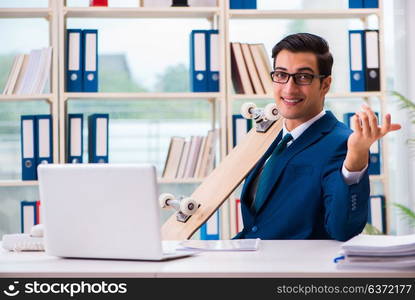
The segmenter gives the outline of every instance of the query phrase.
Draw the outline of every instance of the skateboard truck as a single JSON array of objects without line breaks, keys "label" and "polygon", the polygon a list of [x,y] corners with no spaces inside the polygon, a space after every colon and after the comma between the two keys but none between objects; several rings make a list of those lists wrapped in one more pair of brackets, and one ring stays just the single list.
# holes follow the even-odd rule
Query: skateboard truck
[{"label": "skateboard truck", "polygon": [[195,213],[199,206],[196,201],[191,198],[181,196],[178,200],[174,195],[168,193],[164,193],[159,196],[159,203],[162,208],[172,208],[176,210],[176,215],[177,221],[181,222],[185,222]]},{"label": "skateboard truck", "polygon": [[275,103],[266,104],[265,108],[257,108],[254,103],[244,103],[241,108],[241,113],[244,118],[249,119],[254,119],[256,126],[256,132],[266,132],[272,125],[275,121],[279,119],[278,109]]}]

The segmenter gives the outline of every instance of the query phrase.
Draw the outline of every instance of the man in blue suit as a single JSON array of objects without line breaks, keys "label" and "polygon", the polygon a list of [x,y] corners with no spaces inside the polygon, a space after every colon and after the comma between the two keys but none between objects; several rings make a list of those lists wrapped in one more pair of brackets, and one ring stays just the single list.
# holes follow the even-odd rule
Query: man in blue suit
[{"label": "man in blue suit", "polygon": [[234,238],[289,239],[333,239],[344,241],[360,233],[367,222],[368,210],[368,201],[370,192],[368,175],[369,149],[372,144],[389,132],[400,129],[400,124],[391,124],[391,114],[384,115],[382,128],[378,126],[376,115],[368,106],[363,106],[361,111],[356,113],[352,120],[355,131],[353,132],[342,123],[338,121],[332,113],[323,109],[325,96],[329,90],[332,81],[331,72],[333,61],[327,42],[319,36],[306,33],[301,33],[288,36],[275,45],[272,51],[274,70],[271,74],[273,83],[275,100],[280,114],[284,118],[283,129],[261,159],[247,177],[241,194],[241,205],[244,228]]}]

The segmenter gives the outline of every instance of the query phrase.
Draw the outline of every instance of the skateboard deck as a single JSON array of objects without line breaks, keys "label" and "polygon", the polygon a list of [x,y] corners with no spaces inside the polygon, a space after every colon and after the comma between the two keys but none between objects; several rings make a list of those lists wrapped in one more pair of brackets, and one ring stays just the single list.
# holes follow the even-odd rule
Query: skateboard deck
[{"label": "skateboard deck", "polygon": [[282,128],[282,117],[279,120],[275,121],[265,133],[261,132],[256,132],[255,125],[241,141],[216,167],[203,181],[195,190],[190,197],[196,201],[200,206],[192,216],[185,223],[177,221],[175,213],[162,225],[162,240],[182,240],[189,239],[209,218],[222,204],[241,183],[263,155],[275,139]]}]

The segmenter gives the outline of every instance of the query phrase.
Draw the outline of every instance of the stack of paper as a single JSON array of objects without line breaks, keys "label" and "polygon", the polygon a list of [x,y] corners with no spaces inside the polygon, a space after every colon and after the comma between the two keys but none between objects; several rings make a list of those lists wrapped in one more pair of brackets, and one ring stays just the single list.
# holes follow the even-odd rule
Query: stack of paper
[{"label": "stack of paper", "polygon": [[176,250],[188,250],[193,249],[191,250],[212,251],[257,251],[260,239],[258,238],[256,239],[247,239],[225,240],[189,240],[183,241],[179,244],[184,248],[179,248]]},{"label": "stack of paper", "polygon": [[415,267],[415,234],[410,235],[396,236],[374,235],[362,235],[357,236],[342,244],[340,256],[333,260],[340,266],[346,265],[381,267],[391,267],[395,268],[406,267]]}]

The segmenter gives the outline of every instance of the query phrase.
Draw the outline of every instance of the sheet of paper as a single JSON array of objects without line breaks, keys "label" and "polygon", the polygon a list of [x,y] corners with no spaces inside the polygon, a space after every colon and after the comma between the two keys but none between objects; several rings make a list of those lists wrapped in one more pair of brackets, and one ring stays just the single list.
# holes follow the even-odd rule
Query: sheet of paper
[{"label": "sheet of paper", "polygon": [[[254,251],[258,250],[259,243],[260,239],[250,239],[228,240],[190,240],[182,241],[179,245],[185,249],[195,249],[205,251]],[[180,248],[177,249],[180,250]]]}]

